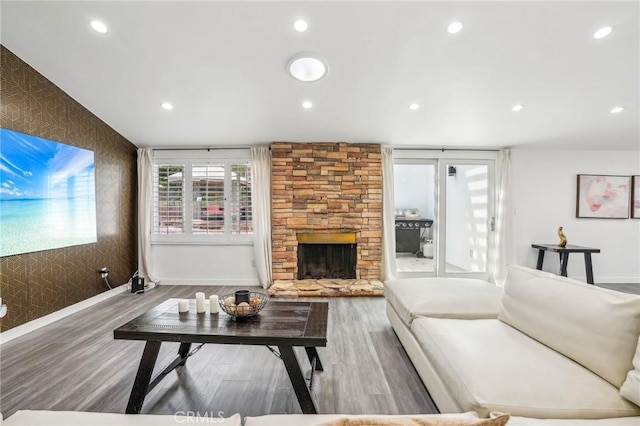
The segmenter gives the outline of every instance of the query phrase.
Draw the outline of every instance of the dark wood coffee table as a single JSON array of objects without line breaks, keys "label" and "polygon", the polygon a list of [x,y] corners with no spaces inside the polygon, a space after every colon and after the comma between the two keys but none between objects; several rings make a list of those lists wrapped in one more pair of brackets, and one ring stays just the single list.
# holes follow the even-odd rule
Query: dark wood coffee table
[{"label": "dark wood coffee table", "polygon": [[[195,300],[190,300],[190,309],[188,313],[178,313],[178,299],[170,299],[118,328],[114,332],[114,339],[144,340],[146,343],[125,413],[136,414],[140,412],[146,395],[172,370],[179,366],[185,365],[188,357],[194,353],[191,348],[192,343],[209,343],[277,346],[280,358],[283,362],[302,410],[304,414],[316,414],[317,410],[310,391],[313,381],[313,372],[324,370],[315,348],[327,346],[326,336],[328,315],[328,302],[270,301],[258,315],[244,320],[236,321],[230,316],[222,312],[218,314],[195,314]],[[152,374],[162,342],[180,342],[177,357],[153,379]],[[293,347],[304,347],[311,366],[311,376],[307,385]],[[276,354],[275,349],[269,348]]]}]

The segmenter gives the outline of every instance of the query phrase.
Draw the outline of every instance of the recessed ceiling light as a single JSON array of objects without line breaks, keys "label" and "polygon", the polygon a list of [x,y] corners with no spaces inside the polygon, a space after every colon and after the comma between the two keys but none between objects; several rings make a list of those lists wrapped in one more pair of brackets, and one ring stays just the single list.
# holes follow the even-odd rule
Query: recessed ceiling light
[{"label": "recessed ceiling light", "polygon": [[91,27],[96,31],[103,34],[107,32],[108,30],[107,26],[103,23],[99,21],[95,20],[94,20],[90,22]]},{"label": "recessed ceiling light", "polygon": [[172,104],[168,102],[163,102],[161,105],[162,108],[166,110],[172,110],[174,108]]},{"label": "recessed ceiling light", "polygon": [[593,37],[596,39],[601,39],[607,36],[613,31],[614,27],[610,26],[606,26],[599,29],[594,33]]},{"label": "recessed ceiling light", "polygon": [[312,102],[308,101],[305,101],[302,103],[302,107],[306,109],[309,109],[313,107],[313,106]]},{"label": "recessed ceiling light", "polygon": [[320,79],[327,73],[327,66],[324,61],[321,60],[314,56],[307,54],[302,54],[294,57],[288,64],[288,70],[293,77],[304,82],[312,82]]},{"label": "recessed ceiling light", "polygon": [[455,34],[462,30],[463,25],[462,22],[458,21],[451,23],[447,28],[448,33],[453,34]]},{"label": "recessed ceiling light", "polygon": [[622,106],[617,106],[613,108],[612,108],[610,112],[612,114],[617,114],[623,111],[624,109],[624,107]]},{"label": "recessed ceiling light", "polygon": [[524,107],[525,106],[521,104],[517,104],[512,107],[512,111],[514,112],[518,112],[521,111]]},{"label": "recessed ceiling light", "polygon": [[420,108],[420,104],[418,103],[413,103],[408,106],[408,108],[411,110],[416,110]]},{"label": "recessed ceiling light", "polygon": [[294,28],[299,32],[305,32],[308,28],[308,22],[302,19],[299,19],[294,22]]}]

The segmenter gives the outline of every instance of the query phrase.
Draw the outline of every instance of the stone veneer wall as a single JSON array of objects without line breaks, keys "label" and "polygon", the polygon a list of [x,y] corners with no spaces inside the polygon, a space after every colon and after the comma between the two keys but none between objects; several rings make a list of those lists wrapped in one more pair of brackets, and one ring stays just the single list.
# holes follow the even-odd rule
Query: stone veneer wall
[{"label": "stone veneer wall", "polygon": [[289,280],[297,278],[297,232],[356,232],[357,253],[356,276],[362,279],[381,279],[382,241],[382,184],[381,147],[375,144],[319,143],[273,143],[271,147],[272,157],[272,230],[273,280]]}]

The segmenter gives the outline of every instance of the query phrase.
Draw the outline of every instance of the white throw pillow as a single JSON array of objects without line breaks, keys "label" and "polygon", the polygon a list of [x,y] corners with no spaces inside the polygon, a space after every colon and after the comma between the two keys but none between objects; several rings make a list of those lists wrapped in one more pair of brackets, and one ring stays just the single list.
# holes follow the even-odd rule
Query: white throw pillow
[{"label": "white throw pillow", "polygon": [[631,367],[640,332],[640,296],[620,292],[601,288],[575,280],[520,266],[510,266],[498,319],[582,365],[620,389]]},{"label": "white throw pillow", "polygon": [[625,380],[620,389],[621,396],[639,406],[640,406],[640,340],[639,338],[636,351],[633,360],[633,365],[634,369],[629,371]]}]

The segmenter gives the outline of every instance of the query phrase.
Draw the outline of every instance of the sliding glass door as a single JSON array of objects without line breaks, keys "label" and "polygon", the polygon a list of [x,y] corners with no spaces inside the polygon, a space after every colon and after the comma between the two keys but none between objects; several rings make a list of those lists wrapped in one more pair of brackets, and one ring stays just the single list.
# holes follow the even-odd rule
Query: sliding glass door
[{"label": "sliding glass door", "polygon": [[396,245],[396,262],[397,270],[404,273],[408,276],[433,274],[435,270],[435,263],[434,226],[436,214],[436,163],[427,161],[408,161],[397,162],[394,166],[395,233]]},{"label": "sliding glass door", "polygon": [[405,159],[395,157],[394,172],[395,231],[397,273],[399,277],[432,276],[460,276],[487,279],[487,261],[492,248],[490,234],[493,230],[494,186],[494,159],[451,159],[443,158]]}]

